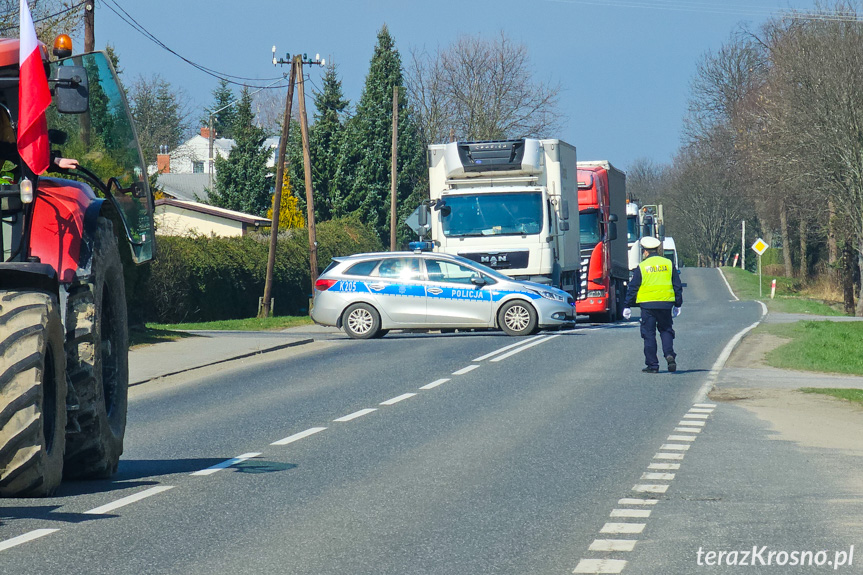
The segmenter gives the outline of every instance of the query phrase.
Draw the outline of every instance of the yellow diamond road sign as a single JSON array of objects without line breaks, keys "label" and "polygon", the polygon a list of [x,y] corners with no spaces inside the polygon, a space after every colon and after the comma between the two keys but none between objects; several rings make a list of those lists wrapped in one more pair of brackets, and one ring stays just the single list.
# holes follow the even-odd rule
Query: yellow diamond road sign
[{"label": "yellow diamond road sign", "polygon": [[760,238],[758,238],[751,247],[759,256],[763,254],[769,246],[765,241]]}]

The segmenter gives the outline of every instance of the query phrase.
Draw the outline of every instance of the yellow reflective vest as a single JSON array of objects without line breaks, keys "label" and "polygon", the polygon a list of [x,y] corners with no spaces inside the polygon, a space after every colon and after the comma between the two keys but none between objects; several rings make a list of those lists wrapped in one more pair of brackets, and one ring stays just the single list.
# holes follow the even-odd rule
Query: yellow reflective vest
[{"label": "yellow reflective vest", "polygon": [[636,303],[649,302],[675,302],[675,297],[672,282],[673,265],[670,259],[658,256],[653,256],[642,261],[639,265],[642,281],[637,294]]}]

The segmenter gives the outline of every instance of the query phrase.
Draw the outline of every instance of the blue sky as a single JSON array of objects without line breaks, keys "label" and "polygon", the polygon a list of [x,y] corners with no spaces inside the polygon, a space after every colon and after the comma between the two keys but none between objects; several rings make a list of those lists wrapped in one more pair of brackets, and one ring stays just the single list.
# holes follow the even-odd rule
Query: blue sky
[{"label": "blue sky", "polygon": [[[798,0],[736,0],[736,4],[717,0],[446,0],[417,2],[408,0],[304,2],[284,0],[145,0],[110,0],[121,6],[147,30],[184,57],[223,73],[264,79],[281,75],[271,62],[271,49],[275,43],[280,54],[305,52],[332,59],[338,64],[346,97],[354,103],[359,99],[379,28],[386,22],[405,62],[413,46],[433,50],[464,34],[495,37],[502,29],[511,39],[527,45],[536,78],[561,83],[560,112],[564,115],[561,133],[554,135],[577,146],[579,160],[608,160],[625,170],[638,157],[661,163],[670,162],[680,143],[680,133],[689,90],[697,62],[705,52],[717,49],[741,23],[755,30],[772,13],[790,7],[809,9],[813,2]],[[95,27],[97,49],[110,42],[118,52],[127,82],[138,75],[158,73],[174,85],[185,89],[200,109],[209,104],[217,80],[197,70],[154,44],[121,20],[104,2],[98,2]],[[312,79],[320,86],[321,70],[311,68]]]}]

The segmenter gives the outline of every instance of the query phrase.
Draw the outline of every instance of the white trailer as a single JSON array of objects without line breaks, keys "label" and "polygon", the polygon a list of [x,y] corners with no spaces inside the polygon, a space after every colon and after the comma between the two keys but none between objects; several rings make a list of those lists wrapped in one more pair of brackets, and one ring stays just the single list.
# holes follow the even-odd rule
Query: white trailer
[{"label": "white trailer", "polygon": [[430,235],[436,251],[456,254],[489,266],[517,279],[552,285],[577,296],[579,285],[578,274],[580,261],[578,228],[570,230],[570,210],[577,218],[578,206],[576,147],[556,139],[521,139],[490,142],[456,142],[428,146],[431,212]]}]

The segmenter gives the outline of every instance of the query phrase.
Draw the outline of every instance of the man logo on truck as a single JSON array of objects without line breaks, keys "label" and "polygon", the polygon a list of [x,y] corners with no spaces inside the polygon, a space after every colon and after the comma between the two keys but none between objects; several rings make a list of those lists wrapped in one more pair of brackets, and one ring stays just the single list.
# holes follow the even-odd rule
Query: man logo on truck
[{"label": "man logo on truck", "polygon": [[507,262],[507,255],[498,255],[496,256],[482,256],[480,259],[480,263],[488,264],[492,267],[496,267],[499,263],[503,263]]}]

